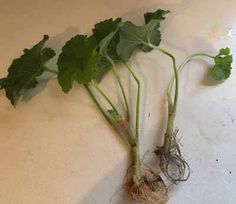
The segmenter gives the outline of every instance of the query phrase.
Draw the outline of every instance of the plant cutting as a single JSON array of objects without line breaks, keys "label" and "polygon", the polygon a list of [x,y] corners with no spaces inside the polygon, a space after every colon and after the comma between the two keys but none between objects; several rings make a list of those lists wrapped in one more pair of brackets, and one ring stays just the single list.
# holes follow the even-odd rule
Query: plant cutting
[{"label": "plant cutting", "polygon": [[[77,35],[72,38],[64,45],[57,61],[58,71],[53,70],[47,67],[46,63],[55,56],[55,52],[50,48],[44,48],[44,44],[49,38],[46,34],[42,40],[30,49],[25,49],[24,53],[21,57],[14,60],[8,70],[8,75],[0,80],[1,89],[5,89],[6,95],[14,107],[29,89],[35,88],[39,81],[39,77],[45,72],[50,72],[56,75],[59,83],[64,93],[68,93],[71,89],[75,81],[84,87],[95,104],[106,120],[128,148],[131,156],[132,164],[127,173],[125,187],[133,198],[136,200],[149,203],[164,203],[167,199],[167,190],[160,176],[154,174],[150,171],[143,171],[140,159],[139,145],[140,133],[141,86],[140,82],[131,66],[120,56],[121,52],[118,54],[117,49],[117,45],[120,40],[119,30],[124,24],[119,17],[115,20],[109,19],[95,25],[92,36],[81,35]],[[99,83],[110,69],[112,71],[118,83],[125,106],[125,113],[123,116],[107,95],[99,86]],[[124,66],[136,82],[137,86],[136,111],[135,116],[130,115],[129,105],[127,100],[125,88],[120,77],[117,67],[117,63],[123,63]],[[135,132],[132,132],[130,126],[131,117],[135,117]],[[97,95],[100,94],[104,100],[110,107],[106,108]]]},{"label": "plant cutting", "polygon": [[[158,10],[157,11],[144,14],[145,25],[141,26],[134,25],[132,22],[125,22],[119,31],[120,36],[120,40],[117,46],[117,52],[122,60],[128,60],[134,49],[138,48],[144,52],[148,52],[152,50],[155,50],[167,56],[171,59],[174,73],[174,78],[167,93],[168,109],[168,117],[163,147],[158,147],[155,153],[160,159],[160,167],[164,175],[175,184],[187,180],[190,174],[190,168],[188,164],[182,156],[180,148],[177,139],[178,130],[174,124],[177,108],[179,92],[179,74],[188,62],[189,63],[193,58],[200,57],[206,57],[214,60],[214,65],[212,71],[213,80],[220,81],[226,80],[230,75],[233,60],[229,48],[221,49],[216,56],[211,55],[207,53],[196,53],[187,58],[178,68],[177,66],[175,56],[168,51],[160,47],[161,37],[160,31],[158,29],[160,25],[160,20],[165,19],[165,15],[170,11]],[[172,97],[172,91],[174,87],[174,97]]]},{"label": "plant cutting", "polygon": [[[175,120],[178,102],[179,86],[179,75],[181,71],[192,59],[200,56],[207,57],[214,60],[215,64],[212,70],[212,75],[215,80],[224,80],[228,78],[230,74],[232,59],[229,48],[221,49],[218,55],[214,56],[204,53],[197,53],[190,56],[178,67],[177,67],[174,55],[160,47],[161,40],[160,25],[161,21],[165,19],[165,15],[170,11],[160,10],[144,14],[145,24],[141,26],[138,26],[129,21],[123,22],[121,18],[105,20],[95,25],[90,36],[78,34],[66,42],[62,49],[57,62],[58,71],[50,69],[46,63],[55,56],[55,52],[50,48],[43,48],[49,38],[46,34],[42,40],[30,49],[25,49],[23,54],[20,58],[14,59],[8,70],[7,77],[0,79],[0,88],[5,90],[7,98],[11,101],[11,104],[15,106],[29,89],[35,88],[39,82],[39,77],[45,72],[49,72],[55,74],[63,92],[68,93],[72,88],[74,83],[77,83],[86,89],[89,95],[104,118],[123,142],[129,151],[132,163],[127,172],[125,184],[125,188],[132,198],[143,203],[164,204],[168,199],[166,186],[160,176],[155,174],[151,170],[143,169],[140,157],[140,127],[141,117],[140,115],[142,96],[141,92],[142,86],[139,79],[134,70],[128,62],[134,50],[138,49],[146,53],[155,50],[168,56],[172,60],[174,76],[167,93],[168,109],[168,118],[163,147],[158,147],[155,151],[156,155],[160,158],[160,167],[165,176],[176,184],[187,179],[189,175],[189,165],[183,158],[177,140],[177,131],[175,131]],[[106,92],[103,91],[99,84],[105,76],[108,71],[112,71],[119,87],[125,109],[124,114],[116,107]],[[126,69],[137,85],[136,106],[135,114],[131,114],[130,105],[127,99],[127,92],[120,76],[118,68],[118,63]],[[135,128],[132,132],[131,124],[133,118],[135,121]],[[174,92],[174,96],[172,99],[172,92]]]},{"label": "plant cutting", "polygon": [[[189,57],[177,68],[175,64],[175,59],[173,56],[173,64],[175,75],[174,80],[170,84],[169,89],[167,93],[168,103],[168,116],[166,132],[165,133],[164,144],[162,147],[158,147],[155,152],[160,158],[160,167],[162,171],[168,179],[170,179],[173,183],[177,184],[182,181],[186,181],[190,174],[190,168],[188,164],[182,156],[180,148],[178,143],[176,139],[178,131],[178,129],[175,129],[175,120],[177,108],[179,91],[179,75],[183,69],[186,65],[188,63],[193,59],[197,57],[201,57],[210,58],[214,63],[211,70],[211,76],[213,80],[221,82],[229,78],[231,72],[233,59],[229,48],[222,48],[216,56],[211,55],[207,53],[197,53],[193,54]],[[175,81],[174,99],[172,99],[172,92],[174,83]]]},{"label": "plant cutting", "polygon": [[[135,49],[138,48],[146,52],[153,50],[141,41],[147,39],[155,45],[159,45],[161,40],[161,35],[159,29],[161,20],[163,20],[165,15],[168,11],[161,10],[157,10],[155,14],[157,14],[148,24],[141,27],[133,31],[131,27],[131,32],[128,31],[133,24],[130,22],[120,22],[117,28],[115,29],[99,42],[99,52],[101,55],[106,57],[113,67],[116,66],[114,62],[119,62],[123,63],[124,67],[127,68],[131,75],[137,83],[136,115],[136,120],[135,133],[128,136],[129,140],[129,144],[131,151],[132,165],[127,174],[125,186],[128,191],[134,199],[142,202],[155,203],[166,203],[167,197],[166,188],[160,176],[155,174],[151,171],[142,169],[140,161],[139,144],[140,135],[139,130],[140,117],[141,87],[140,81],[128,63],[128,61],[132,54]],[[128,129],[127,132],[130,132],[130,121],[127,120]],[[139,36],[134,36],[138,33]]]}]

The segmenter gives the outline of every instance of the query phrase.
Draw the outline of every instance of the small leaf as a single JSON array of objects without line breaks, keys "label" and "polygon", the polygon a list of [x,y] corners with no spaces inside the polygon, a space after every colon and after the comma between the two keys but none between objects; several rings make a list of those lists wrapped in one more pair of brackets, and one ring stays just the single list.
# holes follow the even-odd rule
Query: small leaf
[{"label": "small leaf", "polygon": [[165,15],[171,12],[167,10],[158,9],[157,11],[153,12],[148,12],[144,14],[145,23],[147,24],[150,20],[154,19],[159,20],[163,20],[165,19]]},{"label": "small leaf", "polygon": [[159,20],[157,20],[153,19],[145,25],[141,26],[137,26],[135,25],[131,22],[125,22],[119,31],[120,36],[120,40],[117,46],[117,52],[119,56],[122,60],[127,61],[130,57],[135,49],[138,47],[144,51],[146,51],[150,47],[146,44],[150,43],[153,44],[157,46],[159,45],[161,40],[160,38],[160,34],[157,30],[159,27]]},{"label": "small leaf", "polygon": [[212,75],[215,80],[223,80],[228,79],[231,73],[233,58],[231,54],[230,53],[230,49],[228,48],[222,48],[217,56],[216,55],[214,59],[215,63],[215,64],[212,70]]},{"label": "small leaf", "polygon": [[62,53],[60,55],[57,63],[59,72],[58,75],[58,81],[64,92],[67,93],[72,87],[73,82],[76,81],[80,84],[85,84],[89,83],[92,79],[97,77],[99,70],[98,64],[100,63],[101,57],[96,50],[97,46],[96,40],[92,37],[88,37],[85,35],[77,35],[67,42],[62,49]]},{"label": "small leaf", "polygon": [[50,48],[46,48],[42,49],[45,43],[49,38],[46,34],[42,40],[30,49],[24,49],[24,54],[20,58],[14,59],[8,70],[8,74],[7,77],[0,80],[0,85],[1,89],[5,89],[6,95],[13,105],[15,106],[21,97],[26,91],[28,89],[35,88],[38,83],[37,77],[41,75],[45,70],[45,65],[49,60],[55,56],[55,52]]}]

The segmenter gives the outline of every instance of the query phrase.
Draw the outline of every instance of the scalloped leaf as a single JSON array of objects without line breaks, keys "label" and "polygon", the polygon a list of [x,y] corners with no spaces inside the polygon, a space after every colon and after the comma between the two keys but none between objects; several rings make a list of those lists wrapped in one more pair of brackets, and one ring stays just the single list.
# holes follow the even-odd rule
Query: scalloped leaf
[{"label": "scalloped leaf", "polygon": [[91,80],[97,77],[99,72],[99,64],[101,60],[101,56],[99,54],[96,50],[97,48],[97,44],[95,38],[91,37],[87,37],[86,35],[77,35],[72,38],[66,43],[62,49],[62,52],[59,57],[57,62],[59,71],[58,76],[58,81],[64,92],[67,93],[72,87],[73,82],[75,81],[80,84],[87,84],[91,82]]},{"label": "scalloped leaf", "polygon": [[45,65],[49,60],[55,56],[55,52],[50,48],[43,48],[45,43],[49,38],[50,36],[44,35],[43,39],[35,45],[30,49],[24,49],[24,54],[19,58],[14,59],[8,70],[8,74],[6,78],[0,79],[0,88],[5,90],[7,98],[11,101],[11,104],[15,106],[20,99],[28,89],[31,89],[36,87],[38,83],[37,77],[41,75],[46,69]]},{"label": "scalloped leaf", "polygon": [[232,66],[233,58],[231,54],[230,53],[230,49],[228,48],[222,48],[221,50],[220,48],[219,54],[214,58],[215,64],[212,70],[212,75],[215,80],[225,80],[230,77]]}]

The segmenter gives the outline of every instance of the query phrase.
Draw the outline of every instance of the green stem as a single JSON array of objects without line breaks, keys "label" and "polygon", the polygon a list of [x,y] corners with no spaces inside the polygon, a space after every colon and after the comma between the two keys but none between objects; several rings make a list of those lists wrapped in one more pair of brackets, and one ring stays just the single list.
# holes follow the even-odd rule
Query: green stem
[{"label": "green stem", "polygon": [[50,69],[46,67],[45,70],[45,71],[50,72],[56,74],[58,74],[58,71]]},{"label": "green stem", "polygon": [[90,88],[89,85],[84,85],[90,96],[95,103],[97,107],[102,114],[110,125],[113,127],[114,125],[113,126],[113,121],[110,119],[106,113],[106,109],[105,111],[98,101]]},{"label": "green stem", "polygon": [[[200,56],[212,58],[210,59],[214,59],[214,56],[210,55],[206,53],[196,53],[194,54],[193,54],[186,58],[182,64],[178,67],[178,71],[179,75],[181,73],[183,69],[186,65],[188,63],[192,60],[192,58]],[[169,92],[171,93],[173,88],[174,82],[174,78],[173,78],[170,84],[169,88]]]},{"label": "green stem", "polygon": [[114,74],[117,80],[122,93],[123,98],[125,103],[127,114],[127,121],[131,120],[130,119],[130,114],[129,107],[126,95],[124,89],[123,85],[120,78],[119,74],[117,70],[117,68],[113,60],[107,55],[106,56],[106,57],[112,65],[113,71]]},{"label": "green stem", "polygon": [[174,130],[174,126],[175,114],[173,114],[173,105],[171,95],[168,91],[167,95],[168,101],[168,113],[167,126],[164,140],[164,144],[163,146],[164,150],[166,153],[169,152],[171,146],[171,142]]},{"label": "green stem", "polygon": [[141,179],[141,170],[140,157],[140,153],[139,148],[140,144],[140,112],[141,94],[141,86],[140,82],[138,78],[130,66],[130,65],[124,62],[125,67],[126,67],[133,77],[137,84],[137,90],[136,109],[136,117],[135,136],[135,143],[131,146],[132,159],[134,163],[134,175],[133,180],[135,185],[138,186],[140,185]]},{"label": "green stem", "polygon": [[[170,86],[167,93],[168,99],[168,114],[167,127],[165,135],[164,143],[163,147],[165,152],[171,151],[170,150],[172,137],[173,137],[174,128],[174,124],[176,113],[178,100],[179,84],[179,73],[188,62],[194,57],[198,56],[202,56],[209,57],[214,59],[214,56],[210,55],[206,53],[197,53],[192,55],[183,62],[177,70],[176,63],[176,61],[174,56],[170,53],[163,49],[153,45],[149,42],[149,43],[144,42],[144,44],[145,44],[156,50],[157,50],[165,54],[171,58],[173,62],[174,76],[174,77]],[[174,82],[175,80],[175,88],[174,103],[172,102],[171,93]]]},{"label": "green stem", "polygon": [[153,45],[152,44],[148,44],[150,47],[158,51],[159,51],[168,56],[171,58],[173,64],[173,68],[175,80],[175,93],[174,98],[173,109],[174,115],[176,112],[178,100],[179,84],[179,79],[178,70],[176,66],[176,60],[174,56],[175,55],[173,55],[167,51],[163,49]]},{"label": "green stem", "polygon": [[134,185],[137,187],[140,186],[142,178],[141,171],[141,166],[139,152],[139,148],[137,144],[133,144],[135,145],[131,145],[131,153],[133,165],[134,169],[133,178]]},{"label": "green stem", "polygon": [[95,87],[95,88],[104,98],[109,104],[116,113],[118,113],[117,109],[115,107],[111,101],[107,96],[99,87],[96,81],[93,80],[91,84]]},{"label": "green stem", "polygon": [[178,101],[179,87],[179,78],[178,71],[176,65],[176,60],[174,56],[174,55],[163,49],[148,43],[149,46],[154,49],[161,52],[171,58],[173,64],[173,68],[175,81],[175,89],[174,102],[172,102],[171,93],[168,91],[167,95],[168,99],[168,114],[167,127],[165,135],[163,149],[164,147],[165,152],[167,152],[170,150],[172,137],[173,137],[174,128],[174,124],[176,113]]},{"label": "green stem", "polygon": [[141,86],[140,81],[132,69],[130,65],[125,62],[124,63],[125,67],[126,67],[133,77],[137,84],[137,93],[136,110],[136,127],[135,132],[136,140],[139,140],[140,132],[140,111],[141,95]]},{"label": "green stem", "polygon": [[[192,58],[199,56],[209,57],[210,58],[214,59],[214,56],[210,55],[206,53],[195,53],[187,58],[178,68],[177,71],[177,76],[176,73],[176,67],[175,70],[175,77],[173,78],[168,91],[168,115],[167,128],[165,136],[164,145],[164,151],[167,152],[170,150],[172,136],[174,131],[174,123],[176,112],[176,110],[177,106],[173,106],[171,98],[171,93],[173,88],[174,80],[175,82],[175,94],[177,93],[178,95],[178,87],[176,88],[178,85],[177,81],[180,79],[178,79],[179,75],[187,63],[192,60]],[[177,99],[178,101],[178,98]]]},{"label": "green stem", "polygon": [[119,128],[121,127],[116,125],[118,124],[115,124],[113,120],[107,115],[106,110],[103,109],[103,108],[98,101],[92,91],[90,87],[88,86],[90,85],[84,85],[85,88],[96,105],[99,110],[102,114],[106,120],[115,131],[120,137],[127,146],[130,147],[131,142],[130,141],[130,137],[127,133],[126,130],[123,130]]}]

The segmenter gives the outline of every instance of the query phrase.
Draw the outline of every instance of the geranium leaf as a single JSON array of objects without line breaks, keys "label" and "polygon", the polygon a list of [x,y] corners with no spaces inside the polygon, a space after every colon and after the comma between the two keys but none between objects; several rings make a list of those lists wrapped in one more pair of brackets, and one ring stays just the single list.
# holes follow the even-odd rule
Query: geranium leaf
[{"label": "geranium leaf", "polygon": [[28,90],[26,89],[31,89],[35,87],[38,83],[37,77],[41,75],[46,69],[45,65],[49,60],[55,56],[55,52],[50,48],[43,48],[44,44],[49,38],[46,34],[42,40],[30,49],[24,49],[24,54],[20,58],[14,59],[8,70],[8,74],[7,77],[0,80],[0,85],[1,89],[5,89],[6,95],[13,105],[15,106],[21,97]]}]

